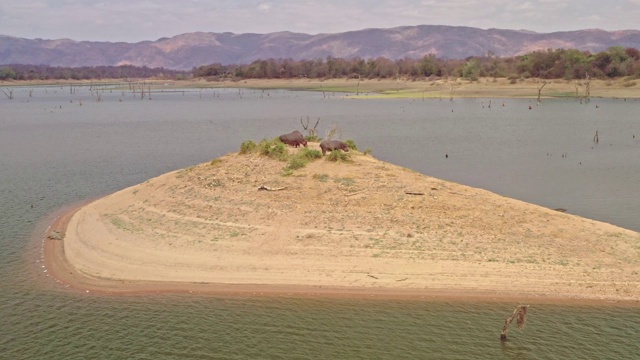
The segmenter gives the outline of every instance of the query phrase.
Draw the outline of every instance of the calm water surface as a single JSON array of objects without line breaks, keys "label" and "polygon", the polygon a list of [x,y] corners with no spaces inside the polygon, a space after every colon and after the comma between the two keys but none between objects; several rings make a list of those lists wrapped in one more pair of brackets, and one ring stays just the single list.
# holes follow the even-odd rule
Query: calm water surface
[{"label": "calm water surface", "polygon": [[[640,102],[596,99],[584,105],[574,100],[547,100],[540,106],[525,100],[482,100],[357,100],[311,92],[231,90],[220,89],[154,93],[151,100],[142,100],[120,90],[105,90],[99,103],[85,87],[72,94],[68,88],[43,87],[14,89],[15,100],[0,98],[0,359],[639,359],[640,310],[634,308],[532,305],[526,329],[512,329],[507,343],[497,340],[503,321],[517,303],[453,303],[449,302],[270,298],[224,298],[175,295],[128,297],[97,297],[66,292],[53,284],[41,267],[41,243],[33,239],[33,233],[43,233],[52,213],[63,206],[124,188],[172,170],[189,166],[238,150],[242,140],[269,138],[300,128],[300,118],[321,119],[318,130],[321,135],[337,124],[344,139],[354,139],[361,149],[370,147],[376,157],[431,175],[553,208],[562,207],[576,214],[640,231],[640,118]],[[600,142],[592,142],[597,130]]]}]

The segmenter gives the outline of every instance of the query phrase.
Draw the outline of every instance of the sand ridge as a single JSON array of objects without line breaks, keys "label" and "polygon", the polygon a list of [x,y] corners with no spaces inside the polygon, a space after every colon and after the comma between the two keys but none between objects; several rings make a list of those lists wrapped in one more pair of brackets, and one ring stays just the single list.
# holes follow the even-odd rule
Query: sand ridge
[{"label": "sand ridge", "polygon": [[[336,163],[320,159],[283,177],[285,163],[255,154],[230,154],[203,164],[169,173],[107,196],[79,209],[69,220],[63,240],[63,254],[71,269],[86,279],[104,280],[103,287],[115,289],[122,283],[179,285],[200,283],[247,287],[267,285],[289,289],[299,287],[422,294],[438,291],[500,295],[551,296],[575,299],[640,300],[640,233],[500,196],[491,192],[433,178],[353,151],[351,162]],[[318,143],[310,143],[310,148],[318,148]]]}]

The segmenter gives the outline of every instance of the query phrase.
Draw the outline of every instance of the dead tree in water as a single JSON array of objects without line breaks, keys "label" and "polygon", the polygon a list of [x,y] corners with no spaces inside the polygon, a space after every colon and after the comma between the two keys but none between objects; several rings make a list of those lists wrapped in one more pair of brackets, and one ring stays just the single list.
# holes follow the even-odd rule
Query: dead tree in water
[{"label": "dead tree in water", "polygon": [[548,82],[544,82],[538,89],[538,93],[537,102],[540,103],[541,101],[541,92],[544,87],[548,84]]},{"label": "dead tree in water", "polygon": [[598,131],[596,130],[595,134],[593,138],[593,142],[597,144],[599,141]]},{"label": "dead tree in water", "polygon": [[514,311],[512,315],[506,318],[500,337],[502,341],[507,339],[507,333],[510,324],[515,318],[517,323],[518,328],[521,329],[525,327],[526,316],[529,305],[519,305]]},{"label": "dead tree in water", "polygon": [[449,92],[449,100],[452,101],[453,101],[455,89],[454,89],[453,85],[450,84],[449,87],[450,87]]},{"label": "dead tree in water", "polygon": [[306,130],[308,134],[307,136],[308,138],[317,139],[317,135],[316,130],[320,120],[320,116],[317,120],[313,128],[309,127],[310,120],[308,116],[307,117],[306,126],[303,122],[301,117],[300,121],[304,130]]},{"label": "dead tree in water", "polygon": [[11,89],[7,89],[8,93],[3,90],[2,91],[9,100],[12,100],[14,98],[13,94],[13,90]]},{"label": "dead tree in water", "polygon": [[590,81],[591,81],[589,76],[587,72],[585,75],[586,84],[585,95],[585,97],[588,101],[590,97]]}]

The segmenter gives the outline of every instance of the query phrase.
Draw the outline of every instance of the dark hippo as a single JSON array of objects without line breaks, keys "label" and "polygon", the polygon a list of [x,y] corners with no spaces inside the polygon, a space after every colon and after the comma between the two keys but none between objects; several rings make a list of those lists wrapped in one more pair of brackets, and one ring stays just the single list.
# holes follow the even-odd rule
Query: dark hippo
[{"label": "dark hippo", "polygon": [[347,144],[341,141],[337,140],[325,140],[320,143],[320,147],[324,156],[327,151],[332,151],[338,149],[348,152],[349,148]]},{"label": "dark hippo", "polygon": [[307,147],[307,142],[304,137],[302,133],[298,131],[293,131],[293,132],[286,134],[284,134],[279,137],[280,141],[284,143],[285,144],[295,147],[299,147],[301,145]]}]

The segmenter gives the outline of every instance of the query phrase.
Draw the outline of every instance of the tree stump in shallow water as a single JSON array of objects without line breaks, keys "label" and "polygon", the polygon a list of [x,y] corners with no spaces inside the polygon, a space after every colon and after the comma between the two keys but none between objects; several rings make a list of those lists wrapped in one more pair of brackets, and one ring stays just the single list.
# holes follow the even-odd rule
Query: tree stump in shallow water
[{"label": "tree stump in shallow water", "polygon": [[525,327],[526,316],[529,305],[519,305],[514,311],[512,315],[511,315],[506,319],[500,336],[501,340],[506,340],[507,338],[508,327],[515,317],[517,320],[517,325],[520,330]]}]

